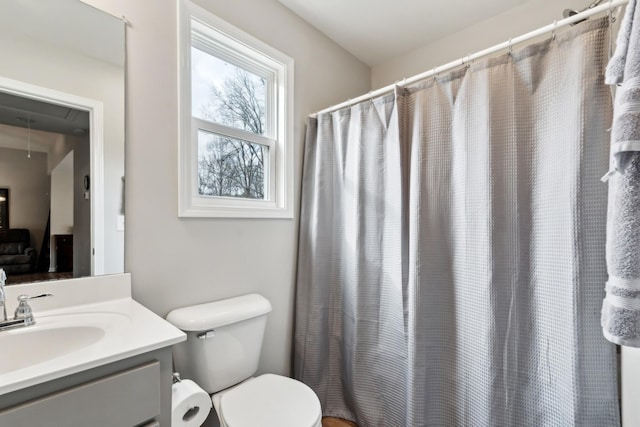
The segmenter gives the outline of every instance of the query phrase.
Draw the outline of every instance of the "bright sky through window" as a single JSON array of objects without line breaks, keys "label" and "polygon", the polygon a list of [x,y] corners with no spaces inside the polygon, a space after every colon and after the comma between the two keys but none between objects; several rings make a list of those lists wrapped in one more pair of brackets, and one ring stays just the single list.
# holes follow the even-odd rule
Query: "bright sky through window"
[{"label": "bright sky through window", "polygon": [[265,126],[266,79],[214,56],[192,47],[192,113],[194,117],[259,134],[264,134]]}]

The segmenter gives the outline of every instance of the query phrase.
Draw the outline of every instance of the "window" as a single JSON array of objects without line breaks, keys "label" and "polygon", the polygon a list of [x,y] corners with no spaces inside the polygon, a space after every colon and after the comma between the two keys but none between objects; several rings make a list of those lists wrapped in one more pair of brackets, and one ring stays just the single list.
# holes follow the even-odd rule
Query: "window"
[{"label": "window", "polygon": [[179,15],[180,105],[179,180],[179,217],[228,217],[293,218],[293,143],[292,138],[293,60],[190,2],[183,0]]}]

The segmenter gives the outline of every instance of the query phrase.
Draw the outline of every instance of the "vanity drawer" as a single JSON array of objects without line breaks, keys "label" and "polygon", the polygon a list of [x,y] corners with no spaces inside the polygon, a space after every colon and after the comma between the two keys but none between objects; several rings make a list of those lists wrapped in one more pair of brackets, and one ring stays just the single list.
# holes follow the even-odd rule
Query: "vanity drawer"
[{"label": "vanity drawer", "polygon": [[130,427],[140,425],[158,418],[160,413],[160,363],[155,361],[82,384],[24,403],[0,411],[0,426],[25,427],[45,426],[50,427]]}]

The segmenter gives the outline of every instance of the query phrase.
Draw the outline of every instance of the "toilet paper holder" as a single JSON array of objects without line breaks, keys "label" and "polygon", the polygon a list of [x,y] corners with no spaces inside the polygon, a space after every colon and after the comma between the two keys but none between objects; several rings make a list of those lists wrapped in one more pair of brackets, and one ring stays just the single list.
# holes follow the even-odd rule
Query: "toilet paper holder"
[{"label": "toilet paper holder", "polygon": [[174,372],[172,375],[172,384],[178,383],[182,381],[178,372]]},{"label": "toilet paper holder", "polygon": [[[199,405],[189,406],[182,416],[182,422],[189,422],[193,420],[197,416],[201,409]],[[172,375],[172,385],[183,382],[178,372],[174,372]],[[207,414],[210,410],[210,407],[206,409]]]}]

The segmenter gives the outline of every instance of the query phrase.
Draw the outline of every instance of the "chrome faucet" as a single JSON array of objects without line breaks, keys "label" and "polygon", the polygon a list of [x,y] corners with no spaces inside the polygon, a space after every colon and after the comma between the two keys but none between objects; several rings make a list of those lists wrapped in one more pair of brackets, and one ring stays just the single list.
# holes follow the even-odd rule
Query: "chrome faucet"
[{"label": "chrome faucet", "polygon": [[35,323],[35,321],[31,307],[28,304],[28,300],[54,296],[51,294],[47,293],[45,294],[41,294],[36,296],[20,295],[18,297],[19,304],[15,311],[14,316],[14,320],[23,320],[26,326],[31,325]]},{"label": "chrome faucet", "polygon": [[32,325],[35,324],[35,321],[32,310],[28,303],[29,300],[53,296],[54,295],[48,293],[35,296],[22,295],[18,296],[19,304],[15,311],[13,320],[7,320],[5,315],[5,321],[0,321],[0,331],[13,328]]}]

